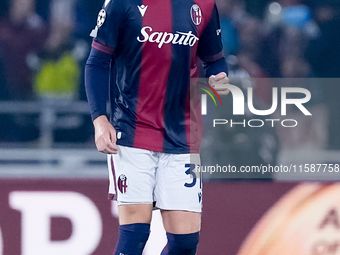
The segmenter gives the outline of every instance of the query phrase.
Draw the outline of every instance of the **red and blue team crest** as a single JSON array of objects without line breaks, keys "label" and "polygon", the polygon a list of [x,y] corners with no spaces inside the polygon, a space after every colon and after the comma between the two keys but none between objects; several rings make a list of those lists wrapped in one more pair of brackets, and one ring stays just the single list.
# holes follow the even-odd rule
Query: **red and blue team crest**
[{"label": "red and blue team crest", "polygon": [[200,7],[196,4],[194,4],[191,8],[190,12],[191,14],[191,18],[194,24],[197,26],[201,23],[202,19],[202,12]]},{"label": "red and blue team crest", "polygon": [[128,185],[127,184],[127,177],[123,174],[119,176],[118,181],[118,188],[120,192],[124,194],[125,193],[126,193]]}]

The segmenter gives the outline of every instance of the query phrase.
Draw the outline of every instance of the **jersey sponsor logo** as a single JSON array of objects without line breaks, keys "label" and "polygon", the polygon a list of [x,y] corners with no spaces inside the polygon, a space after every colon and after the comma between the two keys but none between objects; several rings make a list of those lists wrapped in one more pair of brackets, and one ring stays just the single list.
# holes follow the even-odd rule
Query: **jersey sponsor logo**
[{"label": "jersey sponsor logo", "polygon": [[202,12],[200,8],[197,4],[194,4],[191,8],[190,12],[191,16],[191,18],[194,24],[198,26],[198,24],[199,26],[202,20]]},{"label": "jersey sponsor logo", "polygon": [[136,41],[143,42],[141,43],[148,41],[152,43],[158,43],[158,48],[162,48],[163,44],[169,44],[169,43],[194,47],[195,43],[200,39],[197,37],[190,31],[186,33],[184,32],[177,32],[176,34],[164,32],[153,32],[152,34],[153,29],[148,26],[144,26],[141,30],[142,37],[138,36]]},{"label": "jersey sponsor logo", "polygon": [[98,15],[97,22],[97,26],[98,28],[102,26],[104,23],[106,19],[106,12],[103,8],[99,13]]},{"label": "jersey sponsor logo", "polygon": [[142,6],[137,6],[142,16],[143,18],[145,14],[148,7],[149,6],[140,5]]},{"label": "jersey sponsor logo", "polygon": [[118,188],[120,192],[124,194],[125,193],[126,193],[128,185],[127,184],[127,177],[123,174],[121,174],[118,179]]}]

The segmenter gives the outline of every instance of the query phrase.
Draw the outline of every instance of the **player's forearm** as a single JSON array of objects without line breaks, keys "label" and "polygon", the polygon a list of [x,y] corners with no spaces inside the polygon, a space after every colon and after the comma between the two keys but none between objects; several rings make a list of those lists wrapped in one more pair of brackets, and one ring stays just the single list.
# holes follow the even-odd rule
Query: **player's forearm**
[{"label": "player's forearm", "polygon": [[220,73],[222,72],[226,72],[224,73],[228,74],[228,68],[227,63],[225,57],[223,57],[215,61],[206,63],[205,61],[204,65],[205,75],[207,78],[211,76],[211,75],[215,75]]},{"label": "player's forearm", "polygon": [[95,128],[98,128],[105,125],[109,124],[111,125],[106,115],[102,115],[98,116],[94,121],[93,119],[93,124]]},{"label": "player's forearm", "polygon": [[93,120],[102,115],[106,115],[106,103],[108,98],[109,90],[110,65],[111,63],[111,55],[92,48],[91,52],[86,64],[85,71],[85,85],[86,93],[90,108],[92,121]]}]

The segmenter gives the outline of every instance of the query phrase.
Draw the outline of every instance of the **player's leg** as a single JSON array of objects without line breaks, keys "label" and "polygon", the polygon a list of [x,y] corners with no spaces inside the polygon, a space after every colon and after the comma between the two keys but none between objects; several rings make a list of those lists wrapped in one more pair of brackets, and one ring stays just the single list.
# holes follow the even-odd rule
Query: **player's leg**
[{"label": "player's leg", "polygon": [[116,245],[113,255],[127,254],[136,255],[141,255],[150,233],[150,226],[153,204],[132,204],[128,205],[118,205],[119,219],[119,238]]},{"label": "player's leg", "polygon": [[202,185],[200,175],[194,172],[195,167],[199,162],[199,156],[186,154],[178,155],[163,154],[160,160],[159,167],[157,171],[156,185],[155,192],[156,206],[162,210],[162,214],[164,226],[167,233],[168,243],[161,255],[192,255],[196,254],[196,249],[199,239],[199,234],[201,223],[201,211]]},{"label": "player's leg", "polygon": [[199,241],[199,234],[201,223],[201,217],[200,213],[184,211],[168,211],[162,210],[162,214],[163,222],[167,235],[168,242],[167,245],[162,252],[161,255],[195,255],[197,250],[197,245]]},{"label": "player's leg", "polygon": [[165,230],[168,232],[176,234],[183,234],[199,232],[200,231],[201,223],[201,215],[200,213],[185,211],[174,211],[162,210],[161,212],[162,214],[163,222]]},{"label": "player's leg", "polygon": [[117,155],[109,156],[110,191],[111,197],[117,198],[119,217],[119,236],[114,255],[124,254],[141,255],[150,233],[150,224],[152,212],[153,194],[153,190],[155,183],[155,172],[157,160],[152,152],[144,150],[119,146]]},{"label": "player's leg", "polygon": [[151,220],[153,205],[151,204],[131,204],[127,205],[121,204],[118,206],[119,220],[119,224],[122,225],[138,223],[145,223],[150,224]]}]

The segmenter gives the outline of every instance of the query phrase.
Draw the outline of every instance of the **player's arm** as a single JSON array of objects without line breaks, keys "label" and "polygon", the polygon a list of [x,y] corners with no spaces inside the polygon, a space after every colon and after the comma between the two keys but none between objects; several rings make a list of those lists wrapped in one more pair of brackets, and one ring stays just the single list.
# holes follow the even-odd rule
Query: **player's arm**
[{"label": "player's arm", "polygon": [[98,151],[109,154],[113,154],[117,153],[116,138],[116,131],[107,118],[106,105],[109,93],[109,85],[110,73],[114,51],[117,46],[118,38],[123,26],[123,5],[120,0],[113,0],[109,1],[106,1],[102,9],[99,13],[96,27],[92,30],[91,35],[94,38],[91,51],[85,67],[85,87],[95,131],[95,141]]},{"label": "player's arm", "polygon": [[85,87],[91,113],[91,118],[92,118],[95,130],[95,141],[98,151],[109,154],[113,154],[117,153],[116,140],[116,132],[106,116],[106,104],[109,92],[109,83],[111,59],[111,55],[96,49],[92,48],[91,52],[85,67]]},{"label": "player's arm", "polygon": [[206,77],[209,78],[209,84],[214,87],[217,92],[222,95],[225,95],[229,93],[229,91],[224,85],[229,85],[229,80],[227,76],[228,72],[228,68],[226,60],[223,53],[223,47],[221,37],[221,31],[219,17],[216,5],[214,5],[210,19],[199,41],[198,48],[198,55],[202,61]]},{"label": "player's arm", "polygon": [[226,95],[230,93],[229,89],[227,89],[225,85],[229,85],[229,79],[227,74],[228,70],[227,64],[224,56],[213,62],[204,63],[204,68],[206,71],[206,75],[207,79],[209,76],[209,85],[210,85],[221,95]]},{"label": "player's arm", "polygon": [[218,94],[223,95],[228,95],[230,91],[227,87],[226,85],[230,85],[229,80],[226,73],[225,72],[221,72],[216,75],[211,75],[209,78],[209,85],[210,85],[215,89]]}]

